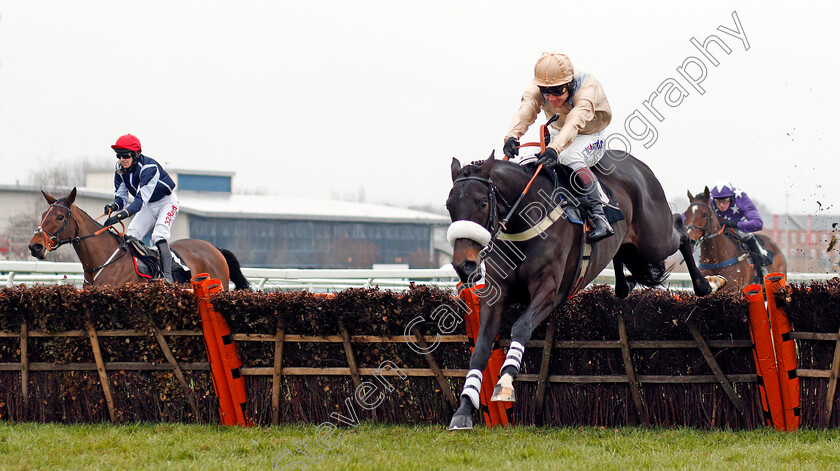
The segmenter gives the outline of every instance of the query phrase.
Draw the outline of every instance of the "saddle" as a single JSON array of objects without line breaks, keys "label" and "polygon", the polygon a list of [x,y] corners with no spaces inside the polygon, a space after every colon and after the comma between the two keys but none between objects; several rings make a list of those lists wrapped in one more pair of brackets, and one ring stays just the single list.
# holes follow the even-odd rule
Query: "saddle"
[{"label": "saddle", "polygon": [[[613,191],[607,184],[600,179],[597,180],[600,201],[603,206],[604,214],[610,224],[620,221],[625,219],[625,215],[618,206],[617,200],[615,199]],[[543,169],[552,181],[555,189],[562,188],[570,194],[577,194],[567,183],[570,179],[572,174],[572,169],[564,165],[555,165],[553,171],[549,169]],[[576,224],[584,224],[584,219],[582,209],[563,197],[561,192],[554,191],[560,199],[566,215],[569,221]],[[528,166],[533,166],[534,172],[537,167],[537,163],[529,163]]]},{"label": "saddle", "polygon": [[[124,236],[123,243],[133,259],[136,273],[143,278],[151,279],[162,278],[162,272],[160,264],[160,257],[157,248],[148,247],[140,240],[131,236]],[[177,283],[187,283],[191,278],[191,274],[190,270],[176,252],[172,249],[170,249],[173,261],[172,266],[172,273],[173,281]]]},{"label": "saddle", "polygon": [[755,240],[760,248],[768,255],[764,256],[756,252],[755,255],[748,245],[741,238],[736,236],[737,237],[736,241],[737,241],[741,250],[750,255],[750,259],[753,260],[753,254],[756,257],[761,257],[761,261],[763,266],[769,266],[774,262],[775,252],[771,251],[760,237],[755,236]]}]

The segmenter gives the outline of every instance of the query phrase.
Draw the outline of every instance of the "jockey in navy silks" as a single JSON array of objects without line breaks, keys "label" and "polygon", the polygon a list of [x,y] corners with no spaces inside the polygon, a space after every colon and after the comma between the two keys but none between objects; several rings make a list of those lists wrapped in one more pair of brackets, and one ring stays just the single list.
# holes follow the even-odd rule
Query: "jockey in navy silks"
[{"label": "jockey in navy silks", "polygon": [[612,113],[602,85],[594,76],[586,72],[575,69],[567,56],[557,52],[543,52],[535,66],[533,80],[522,95],[520,108],[513,116],[503,149],[505,155],[512,158],[518,154],[519,139],[535,121],[541,110],[548,119],[558,114],[558,119],[549,126],[551,137],[545,151],[537,155],[539,163],[550,168],[559,164],[571,168],[573,176],[570,189],[578,193],[579,206],[586,211],[593,227],[586,239],[592,243],[612,235],[613,231],[604,214],[595,174],[589,169],[605,155],[605,129],[611,120]]},{"label": "jockey in navy silks", "polygon": [[[141,239],[151,231],[151,242],[159,248],[162,273],[167,283],[172,283],[172,259],[168,242],[171,235],[171,227],[179,211],[179,202],[174,192],[175,184],[173,180],[158,162],[142,154],[139,139],[131,134],[120,136],[112,147],[118,160],[114,179],[115,189],[115,201],[104,207],[104,212],[111,215],[105,222],[105,226],[109,226],[131,216],[135,216],[126,230],[126,235]],[[129,194],[135,199],[128,205]]]},{"label": "jockey in navy silks", "polygon": [[768,253],[753,233],[763,229],[763,221],[754,204],[745,192],[735,187],[730,183],[725,181],[719,181],[710,191],[715,212],[722,225],[735,230],[740,239],[748,249],[756,270],[760,273],[762,278],[766,275],[764,268],[767,264]]}]

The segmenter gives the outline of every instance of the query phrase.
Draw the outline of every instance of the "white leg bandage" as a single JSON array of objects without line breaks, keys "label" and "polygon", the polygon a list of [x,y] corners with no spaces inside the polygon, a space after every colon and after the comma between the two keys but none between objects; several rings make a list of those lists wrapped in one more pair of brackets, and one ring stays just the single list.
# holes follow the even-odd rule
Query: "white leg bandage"
[{"label": "white leg bandage", "polygon": [[474,241],[483,247],[487,246],[491,239],[491,235],[489,231],[480,225],[474,222],[465,220],[460,220],[452,223],[449,227],[447,233],[447,239],[453,247],[456,240],[462,238],[466,238]]},{"label": "white leg bandage", "polygon": [[515,367],[517,374],[519,371],[521,363],[521,359],[524,352],[524,346],[520,343],[516,341],[512,341],[507,353],[506,359],[504,363],[501,368],[502,372],[507,366],[511,366]]},{"label": "white leg bandage", "polygon": [[471,369],[467,375],[464,387],[461,396],[465,396],[469,398],[476,409],[479,409],[480,405],[479,395],[483,376],[481,371],[477,369]]}]

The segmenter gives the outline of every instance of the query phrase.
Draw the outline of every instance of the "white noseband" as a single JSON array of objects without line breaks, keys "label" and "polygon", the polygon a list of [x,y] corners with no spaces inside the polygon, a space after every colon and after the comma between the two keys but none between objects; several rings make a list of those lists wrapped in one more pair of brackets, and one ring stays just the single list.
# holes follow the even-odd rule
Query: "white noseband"
[{"label": "white noseband", "polygon": [[454,246],[456,240],[462,238],[471,239],[483,247],[486,247],[489,243],[491,239],[491,235],[489,231],[480,225],[474,222],[466,220],[459,220],[452,223],[449,227],[447,233],[447,238],[450,244]]}]

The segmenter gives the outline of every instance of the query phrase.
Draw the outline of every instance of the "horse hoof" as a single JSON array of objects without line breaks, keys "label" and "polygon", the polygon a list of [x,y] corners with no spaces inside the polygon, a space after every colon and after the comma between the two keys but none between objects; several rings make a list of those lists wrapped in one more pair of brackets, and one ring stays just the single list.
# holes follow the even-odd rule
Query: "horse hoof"
[{"label": "horse hoof", "polygon": [[636,286],[636,282],[629,276],[625,278],[625,284],[616,284],[615,295],[620,299],[624,299],[628,297],[630,293]]},{"label": "horse hoof", "polygon": [[711,293],[717,292],[725,286],[726,286],[727,282],[726,278],[722,276],[718,275],[713,275],[711,276],[707,276],[707,278],[711,287]]},{"label": "horse hoof", "polygon": [[490,401],[497,402],[515,402],[515,392],[513,387],[505,387],[497,383]]},{"label": "horse hoof", "polygon": [[469,430],[473,428],[473,424],[470,415],[465,415],[461,416],[455,415],[452,419],[449,425],[448,430],[452,431],[463,430]]}]

